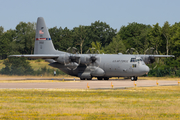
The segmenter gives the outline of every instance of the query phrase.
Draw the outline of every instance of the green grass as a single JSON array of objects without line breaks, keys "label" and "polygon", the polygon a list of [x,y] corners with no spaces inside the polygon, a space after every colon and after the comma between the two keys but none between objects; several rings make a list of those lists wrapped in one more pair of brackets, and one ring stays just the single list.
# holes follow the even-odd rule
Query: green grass
[{"label": "green grass", "polygon": [[49,63],[44,60],[38,60],[40,59],[36,60],[27,60],[31,63],[30,64],[35,71],[41,68],[47,67],[45,68],[49,69],[48,68],[52,69],[56,69],[58,68],[54,68],[48,65]]},{"label": "green grass", "polygon": [[0,119],[67,119],[84,119],[88,120],[97,119],[163,119],[180,119],[180,86],[167,86],[165,87],[140,87],[122,90],[72,90],[50,89],[0,89]]}]

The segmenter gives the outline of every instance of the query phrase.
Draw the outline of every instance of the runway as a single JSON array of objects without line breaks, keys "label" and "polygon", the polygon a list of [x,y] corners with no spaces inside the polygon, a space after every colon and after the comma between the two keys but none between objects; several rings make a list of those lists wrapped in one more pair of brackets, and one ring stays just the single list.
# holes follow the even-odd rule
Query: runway
[{"label": "runway", "polygon": [[[133,87],[144,87],[157,86],[157,82],[158,84],[158,86],[173,86],[178,85],[178,81],[166,80],[159,80],[158,82],[155,80],[139,80],[135,82],[130,80],[116,80],[104,81],[106,80],[98,81],[94,81],[96,80],[90,81],[82,81],[78,80],[74,81],[75,80],[71,79],[73,81],[64,81],[50,80],[47,82],[28,82],[28,80],[21,82],[4,82],[0,83],[0,89],[88,89],[86,88],[90,89],[123,89]],[[88,87],[89,85],[89,88]]]}]

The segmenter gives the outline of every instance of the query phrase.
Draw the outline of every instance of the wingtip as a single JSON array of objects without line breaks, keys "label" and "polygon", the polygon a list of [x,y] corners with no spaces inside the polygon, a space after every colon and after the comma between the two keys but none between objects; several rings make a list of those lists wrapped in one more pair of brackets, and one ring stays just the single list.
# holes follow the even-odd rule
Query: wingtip
[{"label": "wingtip", "polygon": [[24,57],[24,55],[10,55],[7,57]]}]

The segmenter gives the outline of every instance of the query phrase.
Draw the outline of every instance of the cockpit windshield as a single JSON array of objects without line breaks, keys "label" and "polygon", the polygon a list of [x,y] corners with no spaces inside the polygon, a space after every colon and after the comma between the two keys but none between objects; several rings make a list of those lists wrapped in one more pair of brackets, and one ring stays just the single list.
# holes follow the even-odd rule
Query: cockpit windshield
[{"label": "cockpit windshield", "polygon": [[131,58],[130,62],[137,62],[136,58]]},{"label": "cockpit windshield", "polygon": [[[130,62],[132,62],[132,64],[135,64],[138,63],[138,65],[145,65],[145,64],[142,58],[140,57],[136,57],[138,58],[131,58]],[[137,63],[135,63],[135,62],[136,62]]]},{"label": "cockpit windshield", "polygon": [[137,61],[142,61],[142,59],[137,59]]},{"label": "cockpit windshield", "polygon": [[138,62],[143,61],[141,58],[131,58],[130,62]]}]

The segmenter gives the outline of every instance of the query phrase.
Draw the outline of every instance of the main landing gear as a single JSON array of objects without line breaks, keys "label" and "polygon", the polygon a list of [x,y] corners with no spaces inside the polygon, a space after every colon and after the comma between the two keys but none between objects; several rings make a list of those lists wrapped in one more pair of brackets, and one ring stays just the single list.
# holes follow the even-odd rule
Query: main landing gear
[{"label": "main landing gear", "polygon": [[[97,77],[97,80],[109,80],[109,77]],[[80,80],[92,80],[92,78],[80,78]]]},{"label": "main landing gear", "polygon": [[131,81],[137,81],[138,78],[136,76],[132,76],[134,77],[131,77]]},{"label": "main landing gear", "polygon": [[110,80],[109,79],[108,77],[101,78],[103,77],[97,77],[98,80],[104,80],[102,79],[106,80]]},{"label": "main landing gear", "polygon": [[80,80],[92,80],[92,78],[80,78]]}]

